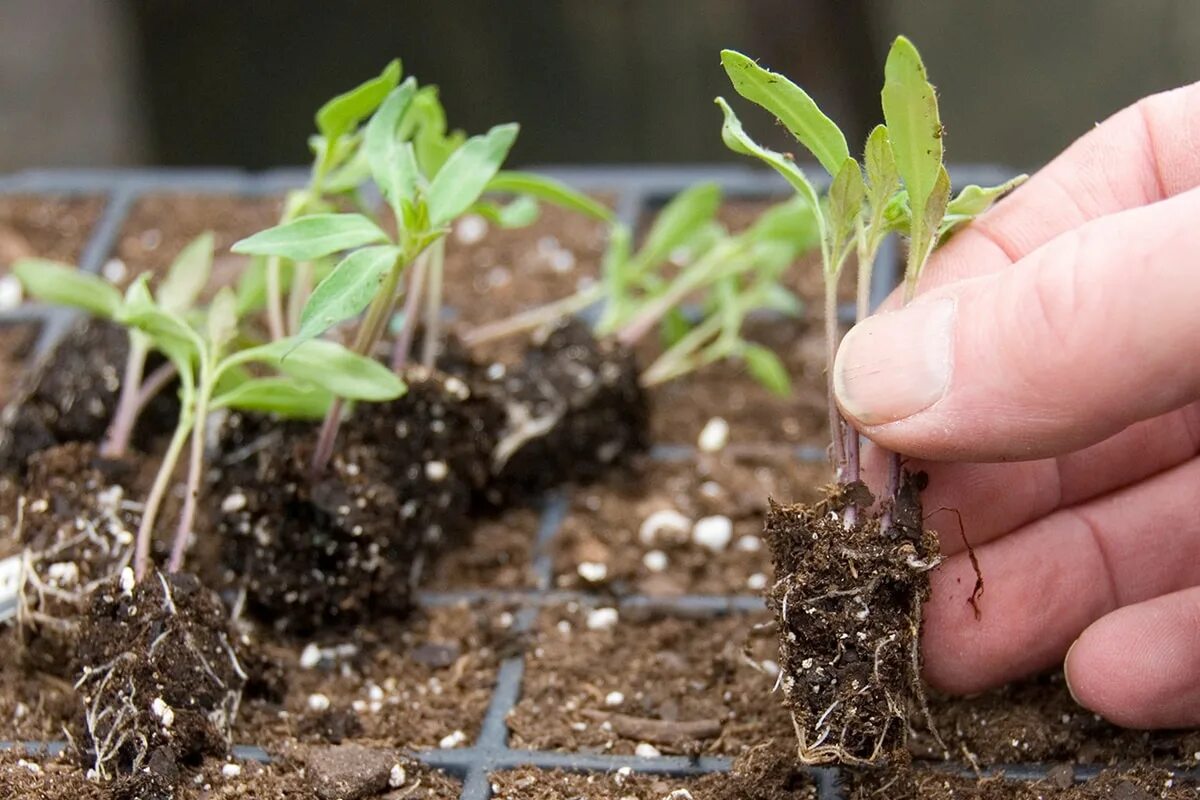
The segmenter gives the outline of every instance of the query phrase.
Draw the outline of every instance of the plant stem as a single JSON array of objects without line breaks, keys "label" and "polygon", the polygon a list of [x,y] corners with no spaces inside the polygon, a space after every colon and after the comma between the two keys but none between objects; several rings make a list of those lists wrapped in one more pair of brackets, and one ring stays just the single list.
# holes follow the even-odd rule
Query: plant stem
[{"label": "plant stem", "polygon": [[149,565],[152,537],[159,510],[183,448],[187,441],[192,427],[192,421],[188,412],[181,412],[180,420],[168,447],[145,504],[136,537],[134,564],[135,577],[140,581],[145,575]]},{"label": "plant stem", "polygon": [[720,332],[722,320],[719,316],[713,315],[705,319],[702,323],[691,330],[673,346],[659,356],[642,374],[640,382],[643,387],[654,386],[684,374],[696,365],[686,363],[709,340]]},{"label": "plant stem", "polygon": [[[379,341],[394,310],[400,276],[408,262],[403,254],[396,262],[385,278],[357,330],[353,351],[359,355],[369,355]],[[344,406],[344,399],[336,396],[324,419],[310,466],[312,474],[315,478],[324,472],[332,456]]]},{"label": "plant stem", "polygon": [[825,280],[824,324],[827,349],[826,386],[831,438],[832,457],[835,474],[838,483],[846,483],[845,422],[835,401],[833,382],[833,366],[839,342],[839,327],[837,313],[838,283],[835,277],[831,278],[827,271]]},{"label": "plant stem", "polygon": [[141,392],[145,363],[150,350],[149,340],[139,332],[131,331],[129,337],[129,347],[118,404],[108,430],[105,435],[100,451],[102,457],[113,459],[122,457],[126,454],[139,411],[138,398]]},{"label": "plant stem", "polygon": [[671,286],[663,293],[645,305],[617,335],[618,340],[626,347],[631,347],[658,324],[662,317],[719,273],[719,268],[738,255],[744,247],[738,243],[723,248],[718,246],[691,265],[688,269],[676,276]]},{"label": "plant stem", "polygon": [[417,258],[410,276],[402,312],[404,317],[403,326],[397,335],[393,344],[392,367],[394,372],[401,373],[407,365],[420,315],[419,309],[425,275],[428,265],[428,253],[423,253]]},{"label": "plant stem", "polygon": [[572,315],[594,304],[603,298],[603,286],[598,283],[582,290],[571,296],[531,309],[524,311],[502,320],[475,328],[463,337],[463,342],[469,346],[475,346],[537,328],[552,321]]},{"label": "plant stem", "polygon": [[267,281],[267,297],[266,306],[269,332],[272,339],[277,341],[286,337],[285,320],[283,306],[281,270],[281,258],[274,256],[269,256],[266,263]]},{"label": "plant stem", "polygon": [[168,564],[168,572],[175,573],[181,569],[193,526],[200,493],[204,466],[204,451],[206,443],[206,427],[212,380],[212,364],[207,364],[202,367],[199,391],[194,414],[194,422],[191,433],[191,451],[186,484],[184,504],[181,510]]},{"label": "plant stem", "polygon": [[287,315],[287,322],[289,334],[294,335],[298,333],[303,309],[312,291],[314,270],[312,262],[302,262],[295,265],[293,277],[288,298]]},{"label": "plant stem", "polygon": [[[881,519],[881,531],[888,536],[893,535],[894,519],[894,512],[900,489],[902,474],[902,465],[900,453],[889,453],[888,464],[888,472],[884,489],[885,505]],[[910,250],[909,262],[906,269],[902,305],[907,305],[915,295],[917,284],[916,278],[912,277],[914,273],[919,274],[920,267],[923,261],[918,260],[914,269],[913,257]]]},{"label": "plant stem", "polygon": [[136,413],[140,414],[150,402],[179,374],[174,363],[168,361],[159,366],[144,379],[141,389],[137,397]]},{"label": "plant stem", "polygon": [[440,338],[443,286],[444,256],[444,238],[439,238],[431,247],[432,251],[429,267],[429,287],[426,295],[425,326],[422,350],[422,365],[427,369],[433,369],[436,359]]}]

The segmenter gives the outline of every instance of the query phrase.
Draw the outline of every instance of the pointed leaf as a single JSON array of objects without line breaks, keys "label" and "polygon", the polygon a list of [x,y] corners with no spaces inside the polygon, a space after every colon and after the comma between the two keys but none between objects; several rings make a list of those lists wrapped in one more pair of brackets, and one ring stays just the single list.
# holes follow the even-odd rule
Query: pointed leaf
[{"label": "pointed leaf", "polygon": [[410,142],[400,135],[399,129],[417,91],[416,80],[409,78],[391,92],[367,124],[364,143],[372,176],[385,197],[395,206],[410,202],[414,198],[419,177],[416,159]]},{"label": "pointed leaf", "polygon": [[788,396],[791,391],[791,382],[787,370],[779,356],[773,351],[763,346],[751,343],[744,343],[742,351],[742,356],[746,363],[748,371],[752,377],[772,393],[782,396]]},{"label": "pointed leaf", "polygon": [[832,244],[835,250],[842,248],[855,235],[858,219],[862,213],[866,192],[861,170],[857,162],[848,156],[842,167],[838,172],[829,189],[829,217]]},{"label": "pointed leaf", "polygon": [[210,279],[213,257],[214,237],[212,232],[205,232],[188,243],[180,252],[171,266],[166,276],[160,284],[156,293],[158,303],[168,312],[183,312],[193,307]]},{"label": "pointed leaf", "polygon": [[320,335],[334,326],[361,313],[376,295],[385,277],[402,254],[399,248],[388,245],[361,248],[346,256],[314,290],[302,312],[297,342],[302,342]]},{"label": "pointed leaf", "polygon": [[337,343],[322,339],[303,341],[288,338],[238,352],[224,362],[224,368],[251,362],[264,363],[291,377],[309,382],[347,399],[381,402],[399,397],[406,390],[403,381],[384,365],[373,359],[358,355]]},{"label": "pointed leaf", "polygon": [[471,210],[501,228],[508,229],[526,227],[530,225],[538,219],[540,211],[537,201],[527,195],[520,195],[508,203],[502,204],[480,201],[473,205]]},{"label": "pointed leaf", "polygon": [[155,347],[163,352],[183,371],[191,371],[191,365],[203,358],[205,354],[205,344],[195,330],[177,315],[166,311],[154,301],[148,288],[149,273],[141,275],[127,290],[125,297],[115,317],[118,323],[141,330],[151,341]]},{"label": "pointed leaf", "polygon": [[942,132],[935,89],[927,80],[925,68],[916,49],[908,39],[902,36],[896,39],[889,53],[885,66],[885,82],[882,92],[882,103],[885,120],[897,168],[908,192],[914,216],[923,219],[925,204],[937,180],[943,157]]},{"label": "pointed leaf", "polygon": [[722,63],[735,89],[740,95],[764,108],[776,117],[802,145],[806,147],[832,176],[836,176],[849,152],[844,135],[833,121],[823,114],[810,96],[784,76],[764,69],[747,56],[732,50],[724,50],[721,54]]},{"label": "pointed leaf", "polygon": [[887,130],[884,125],[877,125],[868,137],[864,152],[864,162],[867,178],[869,203],[873,216],[879,216],[890,200],[900,188],[900,179]]},{"label": "pointed leaf", "polygon": [[1019,175],[1002,184],[992,187],[981,187],[977,185],[969,185],[963,188],[955,198],[948,203],[945,216],[941,222],[940,234],[945,235],[987,211],[993,204],[1027,180],[1028,175]]},{"label": "pointed leaf", "polygon": [[333,140],[353,129],[360,122],[374,111],[399,81],[401,74],[401,62],[397,59],[390,62],[380,75],[361,84],[355,88],[328,101],[318,110],[315,117],[317,128],[327,140]]},{"label": "pointed leaf", "polygon": [[727,147],[734,152],[755,157],[775,169],[811,206],[819,214],[820,204],[815,190],[812,185],[793,161],[781,154],[755,143],[744,130],[740,121],[724,99],[719,97],[715,101],[724,114],[724,122],[722,128],[722,138]]},{"label": "pointed leaf", "polygon": [[218,409],[223,408],[264,413],[273,413],[285,418],[313,420],[323,418],[334,398],[333,392],[310,383],[284,377],[265,377],[246,380],[213,399],[211,408]]},{"label": "pointed leaf", "polygon": [[348,213],[344,214],[319,214],[306,216],[255,234],[234,244],[232,252],[257,255],[276,256],[297,261],[311,260],[338,252],[372,244],[389,241],[387,235],[371,220],[361,214]]},{"label": "pointed leaf", "polygon": [[237,299],[232,289],[225,287],[218,292],[208,310],[206,322],[209,342],[214,351],[219,352],[236,337],[238,328]]},{"label": "pointed leaf", "polygon": [[546,202],[602,220],[609,221],[613,219],[613,212],[607,206],[559,181],[543,176],[527,172],[502,170],[487,185],[486,191],[510,193],[530,196]]},{"label": "pointed leaf", "polygon": [[650,268],[667,259],[677,248],[687,245],[694,236],[705,228],[714,218],[721,201],[721,189],[716,183],[701,183],[690,187],[676,195],[657,215],[634,259],[642,268]]},{"label": "pointed leaf", "polygon": [[516,123],[494,126],[487,134],[470,138],[452,154],[433,180],[427,193],[430,226],[438,227],[451,221],[477,201],[487,185],[497,174],[516,138],[519,128]]},{"label": "pointed leaf", "polygon": [[80,308],[98,317],[113,318],[122,304],[122,294],[110,283],[96,276],[84,272],[72,266],[48,260],[32,258],[22,258],[13,263],[12,270],[28,294],[46,303]]}]

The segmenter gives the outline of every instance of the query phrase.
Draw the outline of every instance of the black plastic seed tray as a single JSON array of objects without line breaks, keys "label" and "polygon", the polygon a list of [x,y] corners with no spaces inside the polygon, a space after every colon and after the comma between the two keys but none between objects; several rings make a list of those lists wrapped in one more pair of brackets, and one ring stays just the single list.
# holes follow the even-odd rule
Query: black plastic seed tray
[{"label": "black plastic seed tray", "polygon": [[[254,174],[230,170],[31,171],[0,178],[0,194],[85,195],[106,197],[107,202],[83,252],[80,268],[97,273],[112,255],[123,224],[135,201],[143,194],[163,192],[258,195],[282,192],[304,184],[306,170],[286,169]],[[489,777],[495,771],[522,766],[606,774],[625,767],[640,773],[691,777],[730,769],[730,758],[642,757],[605,754],[521,750],[509,748],[506,718],[519,700],[525,663],[519,654],[502,662],[479,736],[471,747],[417,752],[418,758],[463,780],[462,800],[488,800],[492,795]],[[736,166],[616,166],[612,167],[553,167],[540,170],[584,190],[614,194],[620,219],[631,225],[677,192],[699,181],[716,181],[728,197],[777,197],[789,193],[787,185],[773,174]],[[612,600],[579,592],[553,591],[551,551],[568,509],[568,490],[558,490],[544,498],[533,556],[536,588],[524,591],[422,592],[419,602],[430,607],[466,601],[498,601],[517,605],[516,629],[530,632],[539,608],[574,600],[582,605],[611,604]],[[752,595],[695,595],[670,598],[627,596],[618,602],[624,608],[649,606],[691,617],[764,609],[763,599]],[[31,322],[41,323],[38,353],[54,346],[76,317],[64,309],[28,306],[0,313],[0,326]],[[891,240],[881,253],[872,288],[872,301],[878,304],[896,284],[900,269],[899,248]],[[955,185],[1000,183],[1012,172],[995,166],[963,166],[950,169]],[[1002,772],[1012,779],[1030,781],[1045,777],[1049,766],[1033,764],[993,765],[992,772]],[[821,800],[839,799],[837,768],[812,769]],[[655,446],[650,457],[665,461],[689,459],[694,451],[685,445]],[[0,743],[0,749],[19,748],[34,753],[57,753],[66,746],[63,742]],[[251,742],[236,747],[235,757],[266,762],[270,755]],[[807,446],[794,450],[798,461],[822,462],[826,457],[823,448]],[[1099,769],[1082,767],[1075,770],[1078,779],[1092,777]],[[934,767],[974,775],[967,766],[941,765]],[[854,309],[844,306],[839,313],[848,319]]]}]

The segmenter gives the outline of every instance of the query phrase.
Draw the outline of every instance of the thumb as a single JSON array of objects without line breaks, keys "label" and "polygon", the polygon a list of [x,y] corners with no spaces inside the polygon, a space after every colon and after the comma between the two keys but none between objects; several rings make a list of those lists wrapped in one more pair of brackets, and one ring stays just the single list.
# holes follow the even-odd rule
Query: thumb
[{"label": "thumb", "polygon": [[929,459],[981,461],[1038,458],[1068,452],[1105,439],[1133,423],[1185,405],[1200,396],[1200,366],[1195,343],[1200,340],[1200,235],[1200,190],[1191,190],[1168,200],[1094,220],[1057,237],[1001,272],[940,287],[899,310],[877,315],[852,328],[841,344],[834,366],[835,396],[845,415],[868,437],[891,450]]}]

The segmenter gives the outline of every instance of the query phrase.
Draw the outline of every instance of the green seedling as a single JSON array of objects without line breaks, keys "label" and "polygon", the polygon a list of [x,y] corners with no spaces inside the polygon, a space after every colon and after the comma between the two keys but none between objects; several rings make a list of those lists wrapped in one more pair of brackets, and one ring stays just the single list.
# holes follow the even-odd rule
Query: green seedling
[{"label": "green seedling", "polygon": [[[419,87],[411,77],[386,92],[361,131],[361,170],[378,186],[395,223],[396,235],[387,234],[383,221],[364,213],[317,213],[290,220],[236,243],[234,252],[301,262],[340,256],[340,260],[306,300],[293,341],[299,343],[319,337],[331,329],[362,314],[353,338],[353,352],[364,356],[373,352],[388,326],[408,278],[404,325],[398,336],[393,364],[397,371],[403,368],[424,300],[425,337],[421,361],[431,368],[439,336],[445,235],[459,216],[474,211],[502,225],[528,224],[537,213],[535,197],[608,219],[610,211],[556,182],[535,175],[499,171],[519,133],[517,124],[497,125],[485,134],[468,138],[460,132],[446,132],[445,116],[434,86]],[[311,463],[314,474],[323,471],[332,455],[343,410],[342,397],[329,407]],[[518,195],[517,199],[503,206],[482,198],[488,192]]]},{"label": "green seedling", "polygon": [[[142,275],[123,295],[107,281],[66,266],[40,262],[23,266],[18,273],[31,294],[47,302],[77,307],[122,325],[144,342],[145,349],[161,352],[173,366],[180,383],[180,411],[178,421],[145,504],[136,538],[134,562],[136,577],[145,576],[149,564],[151,541],[163,499],[189,438],[191,444],[184,500],[169,561],[170,571],[180,570],[193,525],[204,472],[205,433],[209,414],[224,408],[273,413],[286,418],[320,418],[333,403],[334,395],[365,401],[385,401],[399,396],[405,388],[401,380],[384,366],[330,341],[301,342],[289,339],[257,345],[247,344],[240,335],[237,298],[231,289],[221,289],[207,309],[179,309],[164,281],[156,297],[149,288],[149,274]],[[196,262],[211,263],[211,237],[196,247],[208,247],[207,255]],[[193,296],[201,291],[192,284]]]},{"label": "green seedling", "polygon": [[[825,290],[827,377],[832,375],[832,367],[840,337],[836,313],[838,281],[842,270],[851,253],[857,257],[857,318],[868,315],[871,274],[881,244],[890,232],[899,232],[909,240],[904,293],[905,301],[914,296],[921,274],[935,247],[955,230],[988,209],[1001,196],[1023,180],[1024,176],[997,187],[968,186],[951,199],[950,181],[943,162],[943,130],[938,113],[937,98],[915,47],[904,37],[896,39],[887,60],[882,100],[885,122],[872,130],[865,144],[862,164],[851,156],[841,131],[805,91],[780,74],[768,71],[744,55],[730,50],[722,51],[722,63],[737,93],[771,113],[821,165],[831,179],[824,203],[807,177],[790,156],[760,146],[748,135],[725,99],[716,98],[724,116],[722,138],[731,150],[761,160],[785,178],[816,217],[820,238]],[[852,484],[859,480],[858,436],[842,417],[834,403],[831,377],[828,392],[833,465],[840,484]],[[889,481],[886,497],[894,496],[899,486],[898,456],[895,460],[895,482]],[[851,503],[844,512],[847,526],[855,525],[858,509]]]},{"label": "green seedling", "polygon": [[[751,311],[766,308],[792,314],[800,312],[799,302],[780,282],[784,270],[817,242],[815,219],[805,202],[792,200],[769,209],[750,229],[732,236],[714,219],[722,197],[716,184],[699,184],[680,193],[662,209],[637,252],[631,252],[631,233],[622,225],[615,226],[603,261],[600,281],[566,298],[477,329],[463,338],[468,345],[476,345],[543,326],[599,303],[602,307],[593,330],[597,337],[613,337],[630,348],[658,327],[667,345],[665,352],[641,374],[641,384],[651,387],[724,359],[741,359],[751,374],[770,390],[785,395],[790,389],[786,369],[773,351],[743,339],[744,322]],[[680,306],[698,297],[701,315],[694,325],[685,318]]]}]

